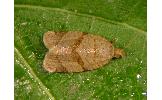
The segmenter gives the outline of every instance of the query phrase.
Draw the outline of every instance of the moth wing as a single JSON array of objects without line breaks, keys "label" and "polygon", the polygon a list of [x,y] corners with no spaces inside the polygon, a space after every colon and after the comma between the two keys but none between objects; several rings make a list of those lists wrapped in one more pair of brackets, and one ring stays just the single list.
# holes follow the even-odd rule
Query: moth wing
[{"label": "moth wing", "polygon": [[61,39],[58,44],[58,46],[63,47],[65,47],[76,48],[74,47],[78,45],[76,44],[80,44],[80,41],[78,40],[81,40],[83,36],[84,34],[85,36],[85,33],[79,32],[68,32],[66,33],[65,33],[63,37]]},{"label": "moth wing", "polygon": [[62,38],[58,44],[58,47],[63,47],[67,48],[66,47],[71,49],[71,53],[67,53],[67,55],[65,55],[59,56],[59,59],[61,63],[62,61],[62,65],[66,68],[67,72],[80,72],[84,71],[83,66],[83,62],[79,55],[75,50],[78,46],[80,43],[83,37],[86,33],[81,32],[77,32],[78,31],[74,32],[67,32]]},{"label": "moth wing", "polygon": [[63,68],[61,62],[59,62],[59,60],[57,56],[58,55],[56,55],[52,53],[48,52],[45,57],[43,62],[43,66],[45,69],[46,70],[49,72],[56,72],[58,70],[65,70],[65,68]]},{"label": "moth wing", "polygon": [[58,42],[61,40],[62,36],[66,33],[62,32],[55,32],[49,31],[45,33],[44,32],[43,41],[44,43],[47,48],[49,49],[58,44]]},{"label": "moth wing", "polygon": [[[46,54],[43,65],[46,70],[50,72],[80,72],[84,71],[83,67],[83,63],[82,60],[78,54],[75,50],[78,45],[79,45],[82,38],[85,34],[86,33],[78,32],[68,32],[63,34],[65,35],[60,36],[58,41],[58,36],[56,40],[55,38],[56,38],[55,34],[57,34],[54,32],[47,32],[45,35],[44,39],[47,46],[46,47],[50,48],[48,53]],[[50,38],[51,38],[50,40],[46,40]],[[52,43],[51,41],[52,40]]]},{"label": "moth wing", "polygon": [[[91,70],[96,69],[100,67],[101,67],[107,63],[108,63],[112,56],[110,51],[111,51],[114,49],[111,47],[109,47],[109,43],[103,38],[98,36],[90,35],[85,35],[82,41],[82,42],[76,50],[76,53],[77,51],[83,61],[84,65],[85,66],[83,66],[85,70]],[[109,49],[113,49],[112,50],[108,51]],[[108,46],[108,50],[107,48]]]},{"label": "moth wing", "polygon": [[49,72],[80,72],[84,71],[82,67],[82,63],[81,65],[80,62],[78,58],[74,53],[73,55],[75,56],[69,55],[57,55],[50,51],[50,52],[47,53],[44,60],[43,65],[44,68]]}]

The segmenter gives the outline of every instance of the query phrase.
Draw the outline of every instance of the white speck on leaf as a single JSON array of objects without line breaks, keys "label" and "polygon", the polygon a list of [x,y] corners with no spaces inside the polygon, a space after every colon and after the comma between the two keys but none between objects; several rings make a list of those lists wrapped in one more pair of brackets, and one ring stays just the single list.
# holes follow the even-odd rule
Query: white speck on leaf
[{"label": "white speck on leaf", "polygon": [[139,74],[137,74],[137,79],[140,79],[141,77],[141,75]]},{"label": "white speck on leaf", "polygon": [[24,23],[19,24],[23,26],[27,25],[27,22],[22,22]]},{"label": "white speck on leaf", "polygon": [[143,92],[142,95],[147,96],[147,93],[145,92]]},{"label": "white speck on leaf", "polygon": [[79,11],[75,10],[73,11],[76,13]]},{"label": "white speck on leaf", "polygon": [[134,96],[134,93],[132,93],[131,96]]},{"label": "white speck on leaf", "polygon": [[119,80],[122,82],[123,82],[123,80]]}]

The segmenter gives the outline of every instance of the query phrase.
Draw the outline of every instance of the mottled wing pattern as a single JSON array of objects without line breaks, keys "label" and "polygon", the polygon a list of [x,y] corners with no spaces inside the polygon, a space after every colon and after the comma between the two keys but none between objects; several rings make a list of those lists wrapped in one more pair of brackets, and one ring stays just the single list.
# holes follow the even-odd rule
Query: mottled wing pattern
[{"label": "mottled wing pattern", "polygon": [[[79,45],[81,40],[82,40],[83,35],[85,35],[86,34],[79,32],[81,33],[75,32],[68,32],[63,35],[62,36],[60,40],[58,39],[56,40],[58,40],[56,45],[49,49],[49,52],[46,54],[43,65],[46,70],[50,72],[80,72],[85,70],[82,68],[83,64],[83,63],[80,57],[76,51],[75,51],[78,46]],[[46,45],[52,44],[50,43]],[[55,39],[57,37],[56,35]]]},{"label": "mottled wing pattern", "polygon": [[80,56],[83,61],[84,65],[84,69],[89,70],[97,69],[98,68],[107,63],[111,59],[114,54],[114,49],[111,43],[109,42],[105,39],[99,36],[91,35],[90,36],[89,34],[84,36],[82,41],[80,45],[76,50]]},{"label": "mottled wing pattern", "polygon": [[60,32],[48,32],[44,34],[43,40],[45,45],[49,50],[46,55],[44,59],[43,66],[47,71],[52,72],[81,72],[83,71],[96,69],[107,63],[114,55],[114,48],[110,42],[103,38],[99,36],[94,35],[86,34],[82,32],[66,32],[68,33]]},{"label": "mottled wing pattern", "polygon": [[62,32],[55,32],[49,31],[45,33],[44,34],[43,39],[44,45],[45,43],[46,48],[50,49],[51,48],[57,44],[59,44],[57,43],[61,40],[62,36],[66,33]]}]

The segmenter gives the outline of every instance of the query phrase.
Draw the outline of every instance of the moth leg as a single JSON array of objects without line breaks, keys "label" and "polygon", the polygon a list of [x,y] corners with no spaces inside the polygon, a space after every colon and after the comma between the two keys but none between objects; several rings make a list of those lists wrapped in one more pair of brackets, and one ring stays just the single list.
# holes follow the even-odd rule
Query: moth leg
[{"label": "moth leg", "polygon": [[63,32],[55,32],[49,31],[45,33],[44,32],[43,41],[47,49],[48,48],[49,49],[58,44],[58,43],[61,39],[65,33]]}]

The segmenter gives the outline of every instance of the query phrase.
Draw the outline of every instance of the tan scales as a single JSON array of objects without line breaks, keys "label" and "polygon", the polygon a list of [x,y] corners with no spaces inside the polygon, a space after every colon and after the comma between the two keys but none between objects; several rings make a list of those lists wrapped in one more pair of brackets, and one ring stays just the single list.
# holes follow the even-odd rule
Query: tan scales
[{"label": "tan scales", "polygon": [[111,42],[100,36],[96,35],[89,34],[82,32],[55,32],[49,31],[44,34],[43,39],[45,45],[49,50],[46,54],[43,63],[43,67],[49,72],[79,72],[91,70],[101,67],[107,63],[113,58],[117,58],[122,57],[124,56],[124,52],[122,49],[114,48]]}]

